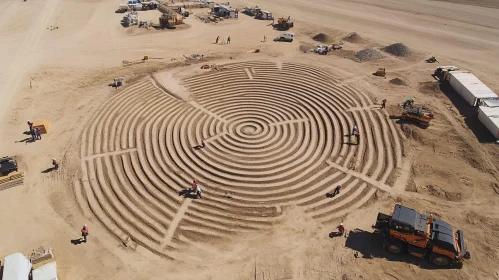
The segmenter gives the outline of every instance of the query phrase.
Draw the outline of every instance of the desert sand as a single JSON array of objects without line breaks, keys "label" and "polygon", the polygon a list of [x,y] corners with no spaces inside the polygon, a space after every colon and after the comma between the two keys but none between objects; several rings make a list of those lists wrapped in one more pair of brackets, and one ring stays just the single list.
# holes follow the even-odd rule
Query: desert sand
[{"label": "desert sand", "polygon": [[[0,80],[0,156],[16,156],[25,174],[24,184],[0,192],[0,258],[19,251],[27,255],[40,245],[53,247],[60,279],[487,279],[499,279],[499,152],[494,140],[462,100],[430,76],[437,64],[425,64],[424,59],[435,55],[442,65],[455,65],[472,72],[495,91],[499,92],[497,57],[499,53],[499,10],[495,1],[409,1],[278,0],[229,3],[234,7],[257,5],[279,17],[292,17],[296,39],[292,43],[271,41],[281,33],[265,22],[244,15],[215,24],[201,22],[195,15],[206,10],[192,9],[184,27],[172,31],[120,26],[121,14],[114,14],[120,1],[30,0],[26,2],[6,0],[0,13],[0,53],[3,71]],[[472,256],[461,268],[437,269],[428,262],[407,255],[395,256],[385,253],[371,227],[379,211],[388,213],[396,202],[433,215],[464,231],[466,244]],[[389,117],[401,114],[400,104],[409,97],[431,109],[436,117],[427,129]],[[33,144],[25,141],[26,120],[51,119],[51,131]],[[311,38],[324,32],[329,43],[341,44],[343,48],[326,56],[303,52],[319,43]],[[204,199],[185,198],[177,193],[189,187],[193,179],[199,179]],[[413,52],[409,57],[397,57],[382,50],[386,46],[401,42]],[[353,55],[362,49],[378,49],[383,58],[358,63]],[[89,224],[89,242],[74,245],[83,224]],[[348,136],[353,125],[358,124],[362,139],[358,145]],[[328,237],[342,221],[349,237]],[[140,11],[140,19],[157,21],[159,11]],[[117,90],[107,85],[117,77],[124,77],[125,85]],[[60,171],[45,172],[53,157],[60,161]],[[325,197],[338,184],[344,185],[341,193],[333,198]],[[381,66],[387,69],[387,79],[371,75]],[[231,35],[231,44],[214,44],[217,35],[224,39]],[[145,54],[152,58],[145,62],[125,66],[123,61],[139,62]],[[185,60],[191,54],[205,55],[202,61]],[[219,71],[200,69],[203,64],[216,65]],[[380,100],[388,99],[386,111],[380,109]],[[204,138],[207,147],[195,149]]]}]

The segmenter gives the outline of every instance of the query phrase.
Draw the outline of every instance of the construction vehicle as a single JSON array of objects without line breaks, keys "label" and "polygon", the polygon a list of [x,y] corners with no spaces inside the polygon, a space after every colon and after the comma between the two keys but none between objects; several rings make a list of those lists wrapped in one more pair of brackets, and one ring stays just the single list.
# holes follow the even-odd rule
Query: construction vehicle
[{"label": "construction vehicle", "polygon": [[457,66],[440,66],[436,68],[432,76],[441,80],[445,80],[444,77],[448,72],[460,70],[459,69]]},{"label": "construction vehicle", "polygon": [[120,5],[120,7],[114,12],[117,13],[126,13],[128,10],[128,6],[126,5]]},{"label": "construction vehicle", "polygon": [[295,35],[294,33],[286,32],[275,38],[274,37],[274,41],[278,41],[291,42],[295,39]]},{"label": "construction vehicle", "polygon": [[430,58],[425,60],[427,63],[434,63],[439,61],[433,56],[431,57]]},{"label": "construction vehicle", "polygon": [[406,107],[402,113],[401,119],[409,121],[415,122],[424,127],[428,127],[429,126],[431,121],[434,117],[434,115],[428,110],[422,107],[419,107],[415,108],[411,106],[407,107]]},{"label": "construction vehicle", "polygon": [[159,17],[160,26],[161,28],[174,29],[176,28],[176,25],[175,20],[174,20],[167,14],[162,14],[160,18]]},{"label": "construction vehicle", "polygon": [[131,12],[125,16],[123,18],[121,22],[124,27],[128,27],[134,25],[138,25],[139,21],[139,18],[137,12],[133,11]]},{"label": "construction vehicle", "polygon": [[469,259],[472,257],[465,247],[463,231],[461,230],[454,231],[451,225],[439,219],[433,217],[418,213],[414,209],[408,208],[396,203],[390,215],[378,213],[376,223],[373,227],[377,233],[382,234],[384,238],[383,245],[384,249],[390,253],[397,254],[404,252],[419,258],[428,258],[430,262],[437,266],[443,267],[462,263],[464,259]]},{"label": "construction vehicle", "polygon": [[293,27],[294,27],[294,23],[290,21],[290,17],[286,18],[282,17],[277,19],[279,20],[278,21],[277,25],[274,25],[274,28],[276,28],[280,30],[287,30]]},{"label": "construction vehicle", "polygon": [[0,158],[0,191],[17,185],[22,184],[24,177],[24,173],[18,169],[18,165],[16,159],[13,157],[7,157],[9,156]]},{"label": "construction vehicle", "polygon": [[386,72],[385,68],[378,68],[378,70],[374,73],[373,74],[373,75],[382,77],[386,77]]}]

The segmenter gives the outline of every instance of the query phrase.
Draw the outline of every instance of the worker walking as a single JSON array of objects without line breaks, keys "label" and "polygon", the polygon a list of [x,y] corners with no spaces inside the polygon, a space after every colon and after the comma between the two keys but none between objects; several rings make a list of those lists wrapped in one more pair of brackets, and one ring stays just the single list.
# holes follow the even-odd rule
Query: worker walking
[{"label": "worker walking", "polygon": [[193,180],[193,184],[192,184],[190,192],[193,194],[196,194],[197,190],[197,186],[199,182],[197,181],[199,180],[195,179]]},{"label": "worker walking", "polygon": [[333,192],[333,197],[337,194],[339,194],[341,189],[343,188],[341,187],[343,186],[339,185],[337,186],[336,186],[335,190]]},{"label": "worker walking", "polygon": [[264,37],[263,42],[266,42],[267,38],[264,34]]},{"label": "worker walking", "polygon": [[216,39],[216,44],[218,44],[220,36],[217,36]]},{"label": "worker walking", "polygon": [[227,44],[230,44],[231,39],[230,34],[227,39]]},{"label": "worker walking", "polygon": [[54,157],[52,160],[53,169],[56,170],[58,170],[59,166],[57,161]]},{"label": "worker walking", "polygon": [[201,146],[202,148],[206,148],[204,147],[206,146],[204,141],[202,138],[202,140],[201,143],[202,141]]},{"label": "worker walking", "polygon": [[385,99],[382,100],[381,109],[385,109],[387,100]]},{"label": "worker walking", "polygon": [[29,127],[30,132],[33,128],[33,123],[29,120],[28,119],[27,123]]},{"label": "worker walking", "polygon": [[87,237],[89,233],[88,228],[89,227],[85,224],[81,230],[82,236],[83,237],[85,244],[87,241]]}]

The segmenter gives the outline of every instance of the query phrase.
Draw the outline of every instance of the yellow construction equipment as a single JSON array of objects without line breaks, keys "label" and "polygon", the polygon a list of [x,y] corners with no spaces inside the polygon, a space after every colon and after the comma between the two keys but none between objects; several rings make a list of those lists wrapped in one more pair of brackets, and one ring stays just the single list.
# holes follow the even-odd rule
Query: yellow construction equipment
[{"label": "yellow construction equipment", "polygon": [[14,157],[2,157],[0,160],[0,191],[19,185],[23,183],[24,176],[24,172],[18,169],[17,162]]},{"label": "yellow construction equipment", "polygon": [[294,27],[294,23],[290,21],[290,17],[286,18],[283,17],[279,18],[278,19],[278,24],[273,26],[281,30],[288,30],[290,28]]},{"label": "yellow construction equipment", "polygon": [[401,118],[405,120],[415,122],[419,124],[424,127],[428,127],[429,126],[431,121],[434,117],[434,116],[429,110],[422,107],[415,108],[411,106],[410,107],[406,107],[403,112]]},{"label": "yellow construction equipment", "polygon": [[374,73],[373,74],[373,75],[382,77],[386,77],[386,72],[385,68],[378,68],[378,70]]}]

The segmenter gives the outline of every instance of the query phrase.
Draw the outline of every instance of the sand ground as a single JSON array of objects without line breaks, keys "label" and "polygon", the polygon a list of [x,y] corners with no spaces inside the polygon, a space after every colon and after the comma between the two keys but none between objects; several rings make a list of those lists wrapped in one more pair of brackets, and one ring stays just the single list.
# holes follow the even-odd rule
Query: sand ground
[{"label": "sand ground", "polygon": [[[328,1],[274,0],[230,3],[237,7],[257,4],[279,16],[290,16],[295,23],[296,42],[290,43],[262,42],[264,36],[271,39],[281,33],[272,29],[268,22],[255,20],[241,14],[239,19],[208,25],[191,16],[186,21],[187,27],[173,31],[127,29],[118,24],[122,14],[113,14],[119,3],[115,1],[37,0],[20,1],[6,0],[0,14],[0,55],[4,71],[0,78],[0,112],[1,122],[0,155],[16,155],[26,174],[25,185],[0,192],[0,257],[19,251],[27,254],[39,245],[51,246],[55,252],[60,279],[422,279],[499,279],[499,221],[498,150],[491,138],[460,99],[439,89],[430,75],[435,66],[424,63],[423,59],[433,55],[444,65],[456,65],[471,71],[495,91],[499,93],[497,58],[499,54],[499,14],[494,1],[353,1],[332,0]],[[156,72],[158,82],[166,85],[179,99],[192,102],[192,94],[178,82],[199,72],[199,64],[186,63],[183,55],[203,54],[209,62],[219,64],[250,61],[305,64],[328,71],[338,78],[337,82],[368,93],[372,104],[383,98],[389,99],[387,113],[398,114],[398,104],[411,95],[434,110],[436,117],[434,124],[426,130],[407,124],[393,123],[402,144],[399,150],[387,154],[404,156],[400,166],[386,178],[386,184],[402,183],[397,192],[383,191],[383,185],[370,187],[374,192],[367,202],[330,221],[310,218],[301,207],[290,205],[283,210],[279,222],[262,231],[235,234],[223,240],[189,236],[195,241],[178,250],[173,260],[160,257],[141,246],[134,250],[123,246],[78,200],[75,183],[85,178],[81,166],[85,129],[104,103]],[[368,233],[378,211],[388,212],[395,202],[401,202],[422,212],[433,213],[465,231],[465,239],[473,257],[460,269],[439,270],[410,257],[394,258],[383,253],[377,239]],[[320,56],[299,51],[299,45],[318,44],[310,38],[320,32],[327,34],[335,43],[351,32],[356,32],[365,40],[360,43],[343,43],[345,51],[336,55]],[[375,61],[359,63],[345,57],[363,48],[384,46],[401,41],[415,52],[408,59],[389,56]],[[41,141],[25,144],[26,119],[51,119],[53,130]],[[73,245],[70,240],[79,238],[79,229],[84,222],[90,225],[91,239],[87,244]],[[352,231],[349,238],[329,238],[329,234],[341,220]],[[117,76],[124,76],[127,86],[117,91],[106,86]],[[62,162],[60,172],[43,173],[54,156]],[[122,66],[122,60],[138,61],[146,54],[157,59],[126,67]],[[379,67],[387,67],[388,78],[383,80],[370,74]],[[231,35],[231,45],[213,44],[217,35],[224,38]],[[159,14],[155,11],[141,12],[141,17],[154,20]],[[408,85],[399,87],[388,82],[393,78],[403,79]],[[376,161],[385,169],[381,156]],[[353,257],[356,251],[360,252],[360,258]]]}]

